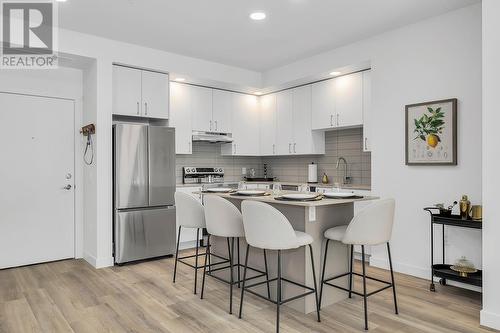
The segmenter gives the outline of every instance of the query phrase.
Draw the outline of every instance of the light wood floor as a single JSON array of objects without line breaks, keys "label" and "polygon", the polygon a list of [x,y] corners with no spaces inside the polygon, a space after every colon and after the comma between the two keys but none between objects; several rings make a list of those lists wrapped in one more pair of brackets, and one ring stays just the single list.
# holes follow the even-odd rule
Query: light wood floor
[{"label": "light wood floor", "polygon": [[[82,260],[70,260],[4,270],[0,270],[0,332],[187,332],[275,332],[275,307],[271,304],[246,294],[243,320],[227,313],[228,301],[228,286],[211,278],[207,279],[206,299],[202,300],[192,293],[193,281],[193,271],[185,265],[179,265],[177,283],[172,284],[173,259],[164,259],[132,265],[96,270]],[[391,290],[387,290],[369,298],[370,333],[384,332],[492,332],[479,327],[480,294],[451,287],[437,286],[437,293],[428,292],[428,281],[398,274],[396,278],[400,315],[394,315]],[[362,298],[355,296],[340,303],[322,309],[322,323],[316,322],[314,314],[304,315],[283,306],[281,326],[282,332],[304,333],[309,332],[363,332],[363,317]],[[388,278],[387,271],[371,268],[367,271],[373,276]],[[235,294],[234,312],[238,313],[239,293],[237,288]],[[360,281],[356,281],[356,287],[360,288]]]}]

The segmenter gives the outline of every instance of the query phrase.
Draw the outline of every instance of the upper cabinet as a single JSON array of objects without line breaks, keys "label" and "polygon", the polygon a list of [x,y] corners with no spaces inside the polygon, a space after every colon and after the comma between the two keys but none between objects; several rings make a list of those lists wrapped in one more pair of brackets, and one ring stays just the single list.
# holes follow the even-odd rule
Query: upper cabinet
[{"label": "upper cabinet", "polygon": [[212,131],[213,124],[212,117],[212,110],[213,96],[212,89],[203,87],[188,85],[183,85],[189,88],[189,97],[191,101],[192,121],[192,130],[197,131],[203,131],[208,132]]},{"label": "upper cabinet", "polygon": [[113,114],[121,115],[168,119],[169,115],[169,78],[167,74],[147,71],[121,66],[113,65]]},{"label": "upper cabinet", "polygon": [[276,154],[276,94],[268,94],[259,98],[259,105],[260,127],[260,156],[271,156]]},{"label": "upper cabinet", "polygon": [[364,71],[363,74],[363,136],[363,149],[366,153],[372,150],[372,141],[371,137],[372,125],[372,110],[371,103],[372,105],[371,92],[371,71]]},{"label": "upper cabinet", "polygon": [[363,125],[363,105],[362,101],[363,95],[363,73],[355,73],[316,83],[312,85],[312,128],[316,130],[359,126]]},{"label": "upper cabinet", "polygon": [[221,90],[213,89],[213,100],[212,123],[212,127],[211,131],[219,133],[232,133],[232,124],[231,117],[235,106],[234,99],[237,94],[230,92]]},{"label": "upper cabinet", "polygon": [[260,156],[259,137],[259,110],[256,96],[244,94],[223,92],[230,95],[232,103],[229,108],[233,111],[230,114],[230,121],[232,124],[232,133],[233,143],[223,144],[221,148],[221,152],[223,155],[246,156]]},{"label": "upper cabinet", "polygon": [[172,82],[170,85],[170,113],[169,126],[175,127],[175,138],[176,154],[192,154],[192,99],[193,87],[188,85]]},{"label": "upper cabinet", "polygon": [[292,89],[277,92],[276,97],[276,155],[283,155],[292,154],[294,141],[293,136],[293,107],[292,102],[293,100]]}]

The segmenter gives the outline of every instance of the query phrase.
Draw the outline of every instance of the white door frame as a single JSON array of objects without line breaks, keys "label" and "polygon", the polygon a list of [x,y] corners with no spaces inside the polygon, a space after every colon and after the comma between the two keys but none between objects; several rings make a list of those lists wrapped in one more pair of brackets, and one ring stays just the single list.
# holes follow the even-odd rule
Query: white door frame
[{"label": "white door frame", "polygon": [[86,138],[83,142],[82,136],[79,132],[82,125],[82,99],[68,98],[26,93],[0,90],[0,93],[15,95],[39,97],[72,101],[74,106],[74,178],[74,238],[74,258],[83,258],[83,157],[82,142],[86,143]]}]

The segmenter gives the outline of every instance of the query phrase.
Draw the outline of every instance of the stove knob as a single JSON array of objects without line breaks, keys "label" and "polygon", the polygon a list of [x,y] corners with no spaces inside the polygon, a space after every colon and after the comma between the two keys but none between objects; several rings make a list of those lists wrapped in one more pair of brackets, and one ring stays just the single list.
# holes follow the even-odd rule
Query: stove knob
[{"label": "stove knob", "polygon": [[192,168],[191,171],[194,172],[196,171],[195,168]]},{"label": "stove knob", "polygon": [[190,169],[186,169],[186,171],[185,169],[186,173],[190,173]]}]

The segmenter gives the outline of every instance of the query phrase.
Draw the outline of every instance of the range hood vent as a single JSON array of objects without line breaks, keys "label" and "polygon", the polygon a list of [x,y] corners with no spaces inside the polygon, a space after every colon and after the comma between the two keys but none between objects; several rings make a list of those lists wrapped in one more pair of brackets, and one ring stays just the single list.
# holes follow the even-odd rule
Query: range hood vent
[{"label": "range hood vent", "polygon": [[220,143],[228,143],[233,142],[233,140],[231,136],[231,134],[223,133],[205,132],[193,131],[192,140],[195,142],[199,142]]}]

